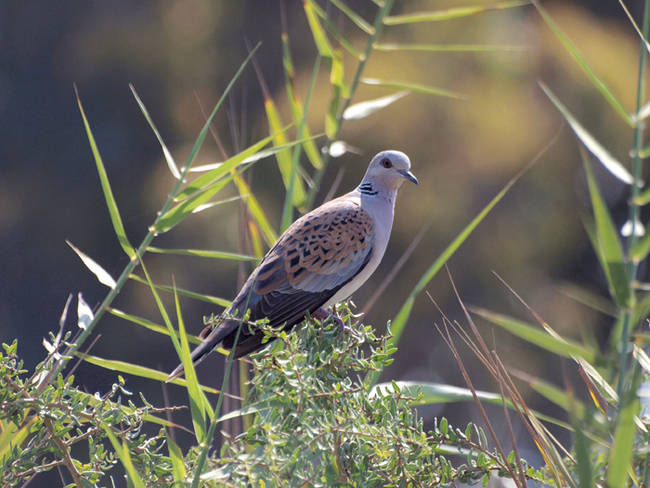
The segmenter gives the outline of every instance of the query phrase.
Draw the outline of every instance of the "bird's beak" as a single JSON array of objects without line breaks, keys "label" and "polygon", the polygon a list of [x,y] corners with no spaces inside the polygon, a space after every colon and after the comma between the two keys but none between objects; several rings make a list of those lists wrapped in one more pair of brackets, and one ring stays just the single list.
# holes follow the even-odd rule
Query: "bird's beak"
[{"label": "bird's beak", "polygon": [[418,180],[413,173],[408,170],[398,170],[398,171],[403,177],[417,185],[418,184]]}]

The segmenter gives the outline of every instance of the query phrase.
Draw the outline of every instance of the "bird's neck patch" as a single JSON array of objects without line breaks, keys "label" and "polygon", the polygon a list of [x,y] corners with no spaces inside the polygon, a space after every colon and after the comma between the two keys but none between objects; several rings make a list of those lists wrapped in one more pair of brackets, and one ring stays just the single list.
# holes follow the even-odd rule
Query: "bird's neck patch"
[{"label": "bird's neck patch", "polygon": [[378,194],[378,191],[376,190],[371,182],[365,181],[360,184],[359,189],[360,193],[373,196]]}]

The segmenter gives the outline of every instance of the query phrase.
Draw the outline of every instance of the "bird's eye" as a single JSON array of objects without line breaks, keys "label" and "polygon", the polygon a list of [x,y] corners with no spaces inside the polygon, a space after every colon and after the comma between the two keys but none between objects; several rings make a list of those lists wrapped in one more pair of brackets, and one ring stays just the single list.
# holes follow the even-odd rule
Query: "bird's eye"
[{"label": "bird's eye", "polygon": [[384,168],[391,168],[392,166],[392,162],[388,159],[383,159],[381,163]]}]

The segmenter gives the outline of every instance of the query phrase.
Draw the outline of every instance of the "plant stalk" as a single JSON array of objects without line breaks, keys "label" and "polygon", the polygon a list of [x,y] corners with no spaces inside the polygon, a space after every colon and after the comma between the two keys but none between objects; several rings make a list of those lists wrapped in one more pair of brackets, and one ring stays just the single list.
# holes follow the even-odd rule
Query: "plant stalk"
[{"label": "plant stalk", "polygon": [[[628,254],[627,266],[629,285],[631,289],[636,278],[638,267],[638,263],[628,255],[638,241],[637,232],[637,225],[640,211],[639,204],[635,201],[641,190],[642,160],[640,153],[643,146],[643,136],[644,122],[638,119],[634,131],[633,182],[631,190],[631,200],[629,206],[629,220],[631,224],[631,233],[628,240],[627,250]],[[619,412],[623,409],[623,389],[629,366],[628,340],[632,323],[632,310],[625,309],[623,319],[623,324],[620,342],[621,349],[619,359],[620,367],[617,388],[617,393],[619,397]],[[636,113],[639,112],[644,102],[644,92],[643,88],[645,67],[647,54],[645,45],[642,38],[640,42],[640,53],[637,86]],[[643,38],[646,39],[650,28],[650,0],[645,0],[644,7],[642,30]]]},{"label": "plant stalk", "polygon": [[325,147],[325,153],[323,159],[322,166],[316,173],[314,179],[314,184],[310,190],[307,197],[306,208],[309,209],[313,208],[315,198],[319,188],[322,179],[330,159],[329,149],[332,142],[337,139],[342,127],[343,117],[345,110],[349,107],[358,86],[367,61],[371,53],[374,44],[381,32],[383,25],[383,19],[390,13],[394,0],[386,0],[377,14],[374,24],[374,33],[368,38],[362,58],[358,66],[350,88],[350,96],[347,98],[337,116],[336,123],[336,130],[333,138],[327,140]]},{"label": "plant stalk", "polygon": [[[302,145],[298,144],[295,148],[292,156],[292,168],[283,210],[281,222],[281,232],[284,232],[289,226],[293,220],[293,194],[297,173],[299,158],[301,153]],[[320,53],[317,56],[314,66],[311,80],[306,97],[303,109],[303,116],[299,123],[297,131],[297,139],[300,140],[304,137],[304,130],[312,95],[322,59]]]}]

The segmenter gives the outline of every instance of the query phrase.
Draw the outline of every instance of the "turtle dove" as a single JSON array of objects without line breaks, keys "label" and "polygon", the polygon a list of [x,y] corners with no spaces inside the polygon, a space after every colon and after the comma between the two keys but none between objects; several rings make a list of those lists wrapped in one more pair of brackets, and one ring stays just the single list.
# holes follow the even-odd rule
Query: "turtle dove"
[{"label": "turtle dove", "polygon": [[[271,326],[289,329],[302,321],[307,314],[323,317],[329,307],[347,298],[359,288],[376,269],[385,252],[393,223],[395,199],[400,186],[406,179],[417,184],[419,180],[410,172],[410,161],[405,153],[389,150],[379,153],[372,159],[361,183],[353,191],[330,201],[299,218],[284,233],[251,274],[226,312],[223,319],[190,355],[195,364],[218,346],[232,350],[240,321],[232,316],[241,317],[246,310],[250,310],[249,321],[267,318]],[[263,332],[242,328],[234,353],[235,359],[264,347]],[[184,366],[180,365],[168,376],[167,382],[183,373]]]}]

